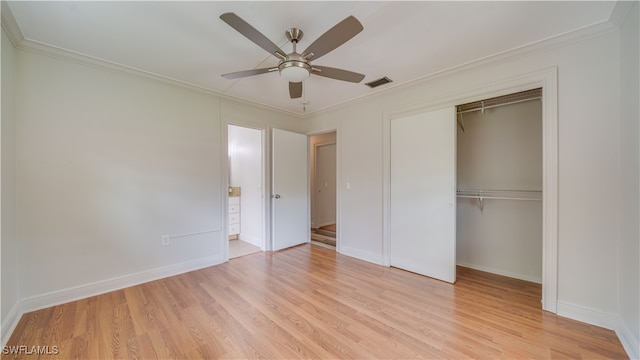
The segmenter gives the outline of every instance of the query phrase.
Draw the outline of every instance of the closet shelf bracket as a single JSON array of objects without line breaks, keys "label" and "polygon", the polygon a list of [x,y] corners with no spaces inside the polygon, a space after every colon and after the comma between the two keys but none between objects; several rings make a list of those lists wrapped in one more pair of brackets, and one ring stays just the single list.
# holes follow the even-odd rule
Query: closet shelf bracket
[{"label": "closet shelf bracket", "polygon": [[458,120],[458,124],[460,127],[464,135],[465,132],[464,121],[462,113],[458,113],[459,117]]}]

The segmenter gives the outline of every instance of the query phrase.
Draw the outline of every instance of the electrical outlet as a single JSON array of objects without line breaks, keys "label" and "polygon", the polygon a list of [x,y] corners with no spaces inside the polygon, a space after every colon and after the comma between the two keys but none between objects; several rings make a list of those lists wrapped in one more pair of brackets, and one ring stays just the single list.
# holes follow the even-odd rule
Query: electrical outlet
[{"label": "electrical outlet", "polygon": [[170,236],[168,235],[163,235],[161,238],[161,244],[162,246],[166,246],[170,245]]}]

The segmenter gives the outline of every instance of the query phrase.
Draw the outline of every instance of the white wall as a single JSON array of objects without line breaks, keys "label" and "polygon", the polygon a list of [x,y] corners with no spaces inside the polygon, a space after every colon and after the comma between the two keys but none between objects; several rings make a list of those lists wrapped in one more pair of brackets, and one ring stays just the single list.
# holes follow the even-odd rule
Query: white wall
[{"label": "white wall", "polygon": [[[212,264],[221,261],[221,214],[219,102],[205,95],[119,72],[95,68],[20,50],[16,96],[18,157],[17,162],[18,232],[21,239],[20,250],[26,261],[21,262],[20,273],[21,295],[28,298],[81,285],[202,258]],[[174,236],[201,232],[206,233],[172,239],[172,244],[166,248],[159,245],[163,234]]]},{"label": "white wall", "polygon": [[620,165],[619,197],[620,205],[619,232],[620,241],[618,266],[620,323],[617,333],[631,358],[640,358],[640,227],[640,151],[639,147],[640,141],[640,54],[640,28],[639,24],[640,6],[635,1],[633,9],[623,25],[621,32],[621,82],[620,90],[621,112],[620,143],[619,147]]},{"label": "white wall", "polygon": [[[458,127],[457,138],[457,189],[508,190],[542,190],[542,106],[539,99],[526,102],[513,104],[462,114],[465,131]],[[485,199],[481,208],[477,199],[457,198],[457,263],[463,266],[540,283],[542,279],[542,244],[543,240],[542,201],[522,200]],[[497,196],[525,197],[527,193],[496,193]]]},{"label": "white wall", "polygon": [[[21,258],[19,270],[20,297],[26,311],[217,263],[223,261],[223,226],[225,218],[226,162],[223,157],[227,142],[221,121],[222,116],[257,118],[261,122],[295,130],[300,125],[282,113],[236,101],[225,100],[211,94],[128,72],[58,56],[18,50],[15,103],[17,155],[17,229]],[[170,246],[161,247],[161,236],[166,234],[172,237]]]},{"label": "white wall", "polygon": [[1,266],[0,313],[1,324],[0,337],[0,346],[5,344],[20,315],[19,304],[18,271],[18,239],[16,233],[16,199],[15,195],[16,185],[15,177],[16,157],[15,126],[13,100],[14,102],[14,92],[15,52],[13,46],[2,29],[1,49],[1,95],[2,102],[1,117],[1,185],[0,194],[1,202],[0,217],[1,221],[0,248],[1,257],[0,262]]},{"label": "white wall", "polygon": [[[535,72],[554,67],[558,67],[559,169],[559,251],[558,298],[563,314],[569,309],[580,313],[574,317],[608,318],[617,313],[617,250],[618,186],[617,145],[619,133],[619,46],[617,33],[610,33],[573,40],[563,45],[519,52],[515,55],[429,78],[353,103],[312,116],[308,130],[310,134],[327,129],[337,129],[339,136],[340,189],[339,222],[342,227],[342,253],[383,263],[383,179],[382,138],[384,112],[390,112],[456,95],[464,96],[468,92]],[[351,190],[344,188],[347,181],[351,182]]]},{"label": "white wall", "polygon": [[263,169],[262,158],[262,131],[239,126],[229,125],[228,132],[228,139],[230,182],[230,186],[241,186],[240,207],[240,239],[263,248],[263,199],[262,176]]}]

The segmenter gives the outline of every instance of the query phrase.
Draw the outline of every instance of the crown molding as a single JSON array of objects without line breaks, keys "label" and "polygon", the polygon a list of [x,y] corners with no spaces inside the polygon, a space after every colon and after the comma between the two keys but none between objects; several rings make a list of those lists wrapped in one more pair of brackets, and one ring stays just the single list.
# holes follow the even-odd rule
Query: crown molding
[{"label": "crown molding", "polygon": [[378,91],[372,94],[363,95],[346,101],[317,110],[307,116],[317,115],[335,110],[363,100],[386,95],[391,92],[408,87],[425,84],[435,79],[448,76],[482,66],[488,64],[502,62],[527,55],[532,53],[546,51],[557,47],[566,45],[619,30],[633,4],[631,1],[618,1],[609,19],[605,21],[567,32],[559,34],[482,58],[477,59],[458,65],[432,73],[424,75],[415,79],[401,83],[394,84]]},{"label": "crown molding", "polygon": [[621,28],[629,14],[633,5],[638,1],[616,1],[616,4],[609,18],[608,22],[617,30]]},{"label": "crown molding", "polygon": [[11,42],[15,49],[24,41],[24,37],[6,1],[0,1],[0,16],[1,26],[7,35]]},{"label": "crown molding", "polygon": [[21,50],[48,56],[62,60],[75,62],[79,64],[92,66],[101,69],[113,70],[123,72],[177,86],[191,90],[215,96],[223,100],[234,101],[247,105],[279,113],[297,118],[302,118],[301,114],[262,103],[239,97],[232,96],[197,85],[176,79],[116,63],[99,58],[72,51],[29,39],[25,38],[10,9],[5,1],[0,1],[1,5],[1,25],[7,35],[15,48]]},{"label": "crown molding", "polygon": [[27,39],[23,35],[6,1],[1,1],[2,26],[15,48],[51,56],[56,58],[73,60],[80,63],[89,64],[100,68],[121,71],[170,84],[216,96],[223,100],[235,101],[248,105],[280,113],[300,119],[310,119],[316,115],[332,111],[363,100],[383,96],[395,90],[430,82],[435,79],[471,69],[490,63],[505,61],[531,53],[542,51],[619,30],[633,5],[635,1],[617,1],[615,6],[608,20],[564,33],[556,35],[537,41],[432,73],[424,75],[412,80],[395,84],[375,92],[363,95],[304,114],[248,99],[229,95],[194,84],[127,66]]},{"label": "crown molding", "polygon": [[32,40],[24,38],[16,47],[20,50],[39,54],[66,61],[71,61],[81,65],[90,66],[104,70],[111,70],[128,73],[132,75],[138,76],[195,91],[215,96],[223,100],[239,102],[255,107],[276,112],[290,116],[300,118],[300,114],[266,104],[238,97],[231,96],[220,92],[197,85],[176,79],[109,61],[99,58],[68,50]]}]

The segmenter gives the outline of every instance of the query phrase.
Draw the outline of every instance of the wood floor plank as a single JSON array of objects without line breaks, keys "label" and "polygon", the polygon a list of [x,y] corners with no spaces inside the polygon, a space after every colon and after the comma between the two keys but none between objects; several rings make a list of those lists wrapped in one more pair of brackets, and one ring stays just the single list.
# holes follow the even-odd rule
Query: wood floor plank
[{"label": "wood floor plank", "polygon": [[354,358],[531,358],[552,359],[601,358],[622,359],[627,357],[614,332],[561,317],[540,309],[541,287],[537,284],[464,268],[458,268],[458,281],[453,285],[401,270],[380,266],[357,260],[317,246],[305,245],[277,252],[248,255],[220,265],[25,314],[18,324],[7,346],[56,346],[58,353],[37,355],[24,353],[3,355],[1,359],[187,359],[276,359],[309,358],[317,359]]}]

